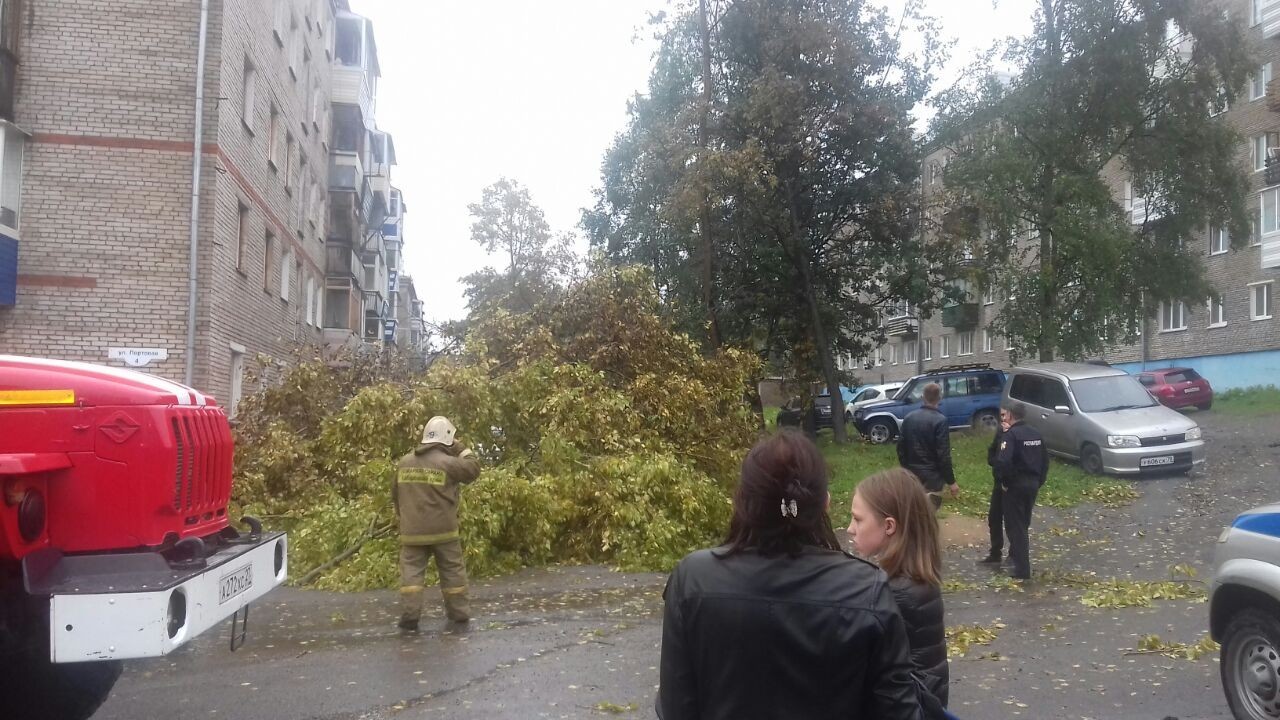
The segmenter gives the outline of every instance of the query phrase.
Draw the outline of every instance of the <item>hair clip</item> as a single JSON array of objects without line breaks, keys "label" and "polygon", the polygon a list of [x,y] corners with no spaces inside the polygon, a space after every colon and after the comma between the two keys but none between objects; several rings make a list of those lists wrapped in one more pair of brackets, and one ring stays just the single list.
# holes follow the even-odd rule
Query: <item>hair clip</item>
[{"label": "hair clip", "polygon": [[794,499],[788,500],[784,497],[781,502],[781,513],[784,518],[789,517],[798,517],[798,507],[797,503]]}]

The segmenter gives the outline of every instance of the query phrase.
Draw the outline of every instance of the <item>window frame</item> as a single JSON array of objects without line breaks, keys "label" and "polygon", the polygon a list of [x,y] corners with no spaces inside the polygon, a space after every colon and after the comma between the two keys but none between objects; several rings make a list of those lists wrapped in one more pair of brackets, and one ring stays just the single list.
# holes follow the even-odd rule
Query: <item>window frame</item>
[{"label": "window frame", "polygon": [[256,134],[255,119],[258,69],[246,54],[242,71],[241,102],[241,121],[244,128],[250,135]]},{"label": "window frame", "polygon": [[237,251],[235,265],[236,271],[247,277],[247,273],[244,267],[248,233],[249,206],[242,200],[237,200]]},{"label": "window frame", "polygon": [[[1257,241],[1253,245],[1261,245],[1261,239],[1280,234],[1280,186],[1262,190],[1259,195],[1258,233],[1254,236]],[[1271,196],[1273,226],[1269,231],[1266,225],[1267,196]]]},{"label": "window frame", "polygon": [[982,330],[983,336],[983,353],[990,353],[994,352],[994,333],[987,329]]},{"label": "window frame", "polygon": [[[974,331],[970,330],[961,333],[957,333],[958,340],[957,356],[970,356],[974,354]],[[966,344],[968,348],[966,353]],[[967,338],[967,343],[965,342]]]},{"label": "window frame", "polygon": [[[1221,296],[1210,296],[1206,302],[1206,309],[1209,322],[1207,328],[1212,329],[1224,327],[1228,324],[1226,317],[1225,308]],[[1221,317],[1215,321],[1215,316]]]},{"label": "window frame", "polygon": [[951,357],[951,342],[952,334],[941,335],[940,350],[940,358],[947,359]]},{"label": "window frame", "polygon": [[933,338],[925,338],[923,341],[924,353],[923,361],[929,361],[933,360],[933,356],[932,352],[933,348]]},{"label": "window frame", "polygon": [[1209,256],[1215,256],[1225,254],[1230,250],[1230,237],[1228,228],[1224,226],[1210,226],[1209,249]]},{"label": "window frame", "polygon": [[[1274,319],[1274,280],[1267,280],[1248,284],[1249,291],[1250,317],[1251,321],[1260,321]],[[1265,298],[1265,313],[1259,313],[1259,294],[1260,290],[1266,290],[1263,294]]]},{"label": "window frame", "polygon": [[274,270],[274,265],[276,250],[276,238],[269,228],[264,233],[263,276],[263,291],[269,294],[274,294],[271,285]]},{"label": "window frame", "polygon": [[[1159,323],[1160,333],[1172,333],[1185,331],[1188,329],[1187,320],[1187,311],[1185,301],[1177,300],[1179,301],[1162,301],[1159,305]],[[1174,317],[1173,309],[1178,309],[1177,318],[1180,324],[1176,326],[1172,325]],[[1166,313],[1168,316],[1169,326],[1166,326]]]},{"label": "window frame", "polygon": [[[1272,78],[1272,63],[1268,62],[1261,65],[1255,73],[1250,76],[1249,83],[1249,98],[1250,102],[1256,101],[1265,98],[1268,84]],[[1261,88],[1259,93],[1256,86],[1258,81],[1261,77]]]},{"label": "window frame", "polygon": [[908,364],[917,362],[918,353],[917,352],[917,347],[915,342],[908,342],[903,344],[903,360],[904,364]]}]

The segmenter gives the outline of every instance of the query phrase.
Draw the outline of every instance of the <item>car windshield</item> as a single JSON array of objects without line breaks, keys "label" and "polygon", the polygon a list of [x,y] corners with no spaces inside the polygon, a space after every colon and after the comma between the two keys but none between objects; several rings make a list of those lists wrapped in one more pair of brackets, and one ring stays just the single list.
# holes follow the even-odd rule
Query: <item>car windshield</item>
[{"label": "car windshield", "polygon": [[831,403],[831,396],[819,396],[814,399],[814,403],[815,407],[823,408],[830,407]]},{"label": "car windshield", "polygon": [[1071,388],[1081,412],[1107,412],[1126,409],[1149,407],[1157,404],[1148,391],[1130,375],[1118,375],[1077,380],[1071,381]]},{"label": "car windshield", "polygon": [[924,388],[930,381],[922,380],[910,382],[894,397],[895,400],[906,403],[914,403],[921,402]]}]

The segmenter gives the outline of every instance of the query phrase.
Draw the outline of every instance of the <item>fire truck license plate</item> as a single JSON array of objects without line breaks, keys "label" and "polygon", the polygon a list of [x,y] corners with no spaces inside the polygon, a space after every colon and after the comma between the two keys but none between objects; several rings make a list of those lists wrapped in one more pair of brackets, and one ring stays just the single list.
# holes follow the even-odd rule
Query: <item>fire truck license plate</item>
[{"label": "fire truck license plate", "polygon": [[253,586],[252,564],[248,564],[220,577],[219,590],[219,604],[222,604],[249,590]]}]

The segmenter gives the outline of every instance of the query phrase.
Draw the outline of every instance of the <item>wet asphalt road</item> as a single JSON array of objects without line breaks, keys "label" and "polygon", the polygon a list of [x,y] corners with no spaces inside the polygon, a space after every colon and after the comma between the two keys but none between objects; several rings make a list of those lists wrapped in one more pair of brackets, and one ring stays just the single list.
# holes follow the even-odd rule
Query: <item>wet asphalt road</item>
[{"label": "wet asphalt road", "polygon": [[[659,651],[662,574],[622,575],[599,568],[577,567],[529,571],[473,587],[477,618],[466,631],[451,630],[433,605],[419,635],[403,635],[397,630],[394,592],[349,595],[282,589],[254,608],[248,646],[233,654],[226,650],[226,635],[207,635],[169,658],[132,663],[95,720],[178,717],[250,720],[425,718],[569,718],[652,717]],[[1151,608],[1096,609],[1080,604],[1082,589],[1048,579],[1020,591],[992,581],[992,573],[973,565],[985,536],[985,525],[962,517],[946,520],[948,579],[965,585],[946,596],[948,625],[972,624],[999,630],[995,640],[952,660],[951,709],[962,718],[1228,719],[1214,653],[1193,661],[1133,653],[1143,635],[1156,634],[1166,641],[1194,643],[1206,634],[1207,605],[1197,599],[1156,601]],[[1236,513],[1280,496],[1280,418],[1242,419],[1202,414],[1210,449],[1210,467],[1192,477],[1143,480],[1135,485],[1143,496],[1130,507],[1110,509],[1087,506],[1060,512],[1038,508],[1033,532],[1033,560],[1038,570],[1138,580],[1167,580],[1171,565],[1187,563],[1206,578],[1217,533]]]}]

